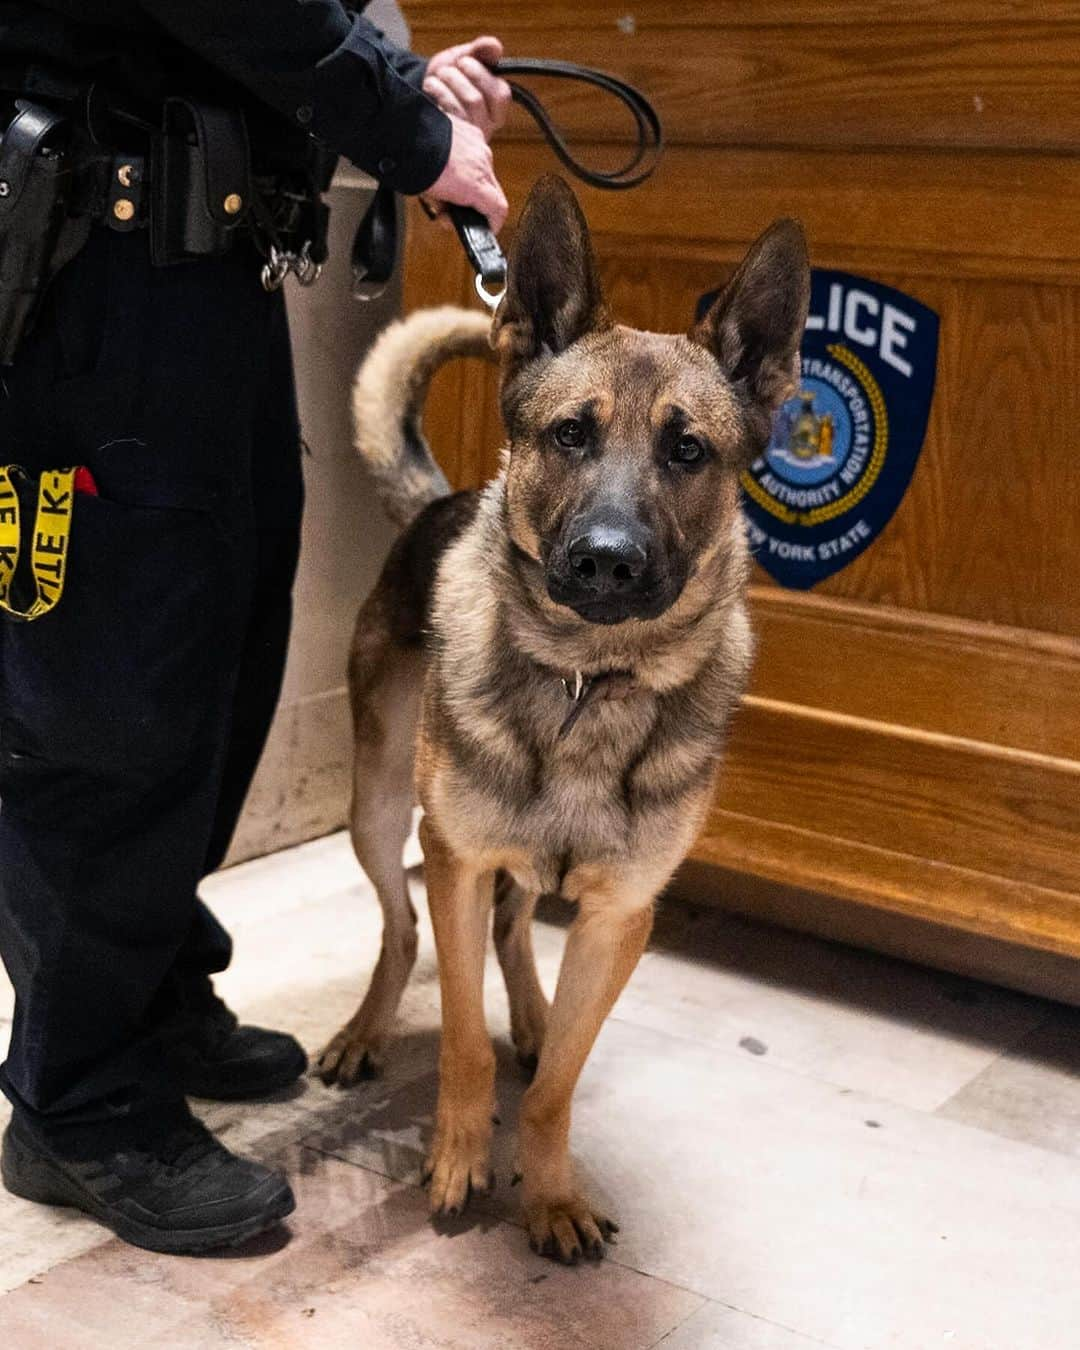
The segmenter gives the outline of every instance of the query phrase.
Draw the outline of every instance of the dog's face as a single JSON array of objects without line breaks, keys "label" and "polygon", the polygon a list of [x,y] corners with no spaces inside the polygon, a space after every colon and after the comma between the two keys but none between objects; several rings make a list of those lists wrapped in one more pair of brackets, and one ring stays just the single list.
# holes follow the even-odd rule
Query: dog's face
[{"label": "dog's face", "polygon": [[798,353],[809,298],[809,270],[803,233],[795,222],[781,221],[759,239],[714,307],[687,336],[658,335],[613,325],[603,303],[586,224],[571,190],[559,178],[544,178],[530,194],[511,253],[507,292],[494,323],[503,363],[502,406],[510,447],[507,492],[511,538],[518,549],[542,567],[548,597],[593,624],[655,619],[674,604],[690,576],[729,536],[738,501],[738,474],[767,444],[774,411],[796,386]]}]

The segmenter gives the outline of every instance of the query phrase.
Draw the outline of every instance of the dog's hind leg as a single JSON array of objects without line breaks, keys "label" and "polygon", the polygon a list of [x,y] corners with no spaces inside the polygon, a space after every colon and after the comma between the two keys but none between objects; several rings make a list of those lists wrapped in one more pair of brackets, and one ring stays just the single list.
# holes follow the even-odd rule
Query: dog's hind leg
[{"label": "dog's hind leg", "polygon": [[549,1004],[538,977],[532,943],[532,921],[538,896],[527,892],[506,872],[501,871],[496,875],[493,932],[495,947],[506,985],[510,1010],[511,1034],[519,1062],[530,1076],[535,1073],[546,1030]]},{"label": "dog's hind leg", "polygon": [[325,1047],[315,1066],[323,1081],[349,1085],[361,1078],[373,1076],[380,1070],[400,999],[416,959],[417,945],[416,916],[408,894],[402,856],[412,820],[414,802],[413,767],[415,734],[423,672],[422,655],[415,649],[391,648],[380,655],[377,680],[367,683],[357,679],[355,667],[351,672],[356,742],[350,831],[356,856],[378,894],[384,921],[381,950],[367,993],[356,1013]]}]

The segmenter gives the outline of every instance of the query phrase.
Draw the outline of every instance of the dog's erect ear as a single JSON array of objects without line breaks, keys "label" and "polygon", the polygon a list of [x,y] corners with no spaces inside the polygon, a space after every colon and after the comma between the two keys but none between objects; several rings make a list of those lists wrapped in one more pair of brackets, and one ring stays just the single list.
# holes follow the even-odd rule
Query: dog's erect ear
[{"label": "dog's erect ear", "polygon": [[572,189],[560,178],[552,174],[538,180],[527,200],[509,256],[506,292],[494,318],[493,341],[508,365],[512,367],[547,352],[560,353],[586,333],[610,326],[595,265],[587,223]]},{"label": "dog's erect ear", "polygon": [[744,390],[763,424],[794,391],[799,380],[799,352],[809,306],[810,272],[805,234],[799,222],[785,218],[770,226],[752,246],[731,281],[690,334],[691,339],[710,349],[730,381]]}]

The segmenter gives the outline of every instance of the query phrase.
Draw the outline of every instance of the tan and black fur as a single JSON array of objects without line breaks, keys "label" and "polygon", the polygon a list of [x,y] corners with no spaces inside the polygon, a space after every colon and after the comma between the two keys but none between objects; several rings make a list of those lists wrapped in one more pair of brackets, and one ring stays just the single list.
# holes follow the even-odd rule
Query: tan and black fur
[{"label": "tan and black fur", "polygon": [[[438,948],[443,1014],[439,1104],[428,1165],[433,1211],[454,1213],[488,1184],[494,1062],[482,1008],[482,969],[491,908],[519,1057],[537,1068],[522,1105],[519,1144],[526,1216],[533,1246],[565,1260],[601,1255],[612,1226],[580,1193],[571,1171],[568,1147],[571,1094],[598,1030],[646,946],[655,897],[689,850],[707,809],[727,726],[748,676],[753,647],[744,601],[748,561],[737,475],[764,447],[775,408],[793,389],[810,287],[802,229],[785,221],[763,234],[709,314],[686,336],[655,335],[615,325],[604,305],[584,218],[567,186],[547,178],[530,195],[511,255],[508,289],[493,324],[508,445],[501,474],[481,493],[451,495],[417,428],[427,380],[442,360],[484,349],[486,320],[457,310],[425,311],[388,331],[360,371],[355,393],[359,446],[404,531],[359,619],[349,672],[357,739],[352,832],[358,857],[378,891],[386,919],[382,954],[364,1003],[319,1060],[323,1077],[348,1082],[379,1065],[416,951],[415,921],[400,862],[416,792],[425,812],[421,829],[429,902]],[[532,911],[542,893],[559,893],[578,907],[550,1008],[537,978],[529,939]],[[570,702],[564,683],[588,691],[580,707]]]}]

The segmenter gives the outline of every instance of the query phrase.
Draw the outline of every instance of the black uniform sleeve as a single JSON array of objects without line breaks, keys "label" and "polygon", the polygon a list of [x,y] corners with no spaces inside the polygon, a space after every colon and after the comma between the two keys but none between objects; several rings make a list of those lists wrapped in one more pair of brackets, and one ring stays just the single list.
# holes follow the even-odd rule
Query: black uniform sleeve
[{"label": "black uniform sleeve", "polygon": [[338,0],[139,0],[144,11],[193,51],[365,171],[403,193],[421,193],[437,179],[449,158],[451,121],[420,89],[424,61],[394,46],[368,20],[348,14]]}]

